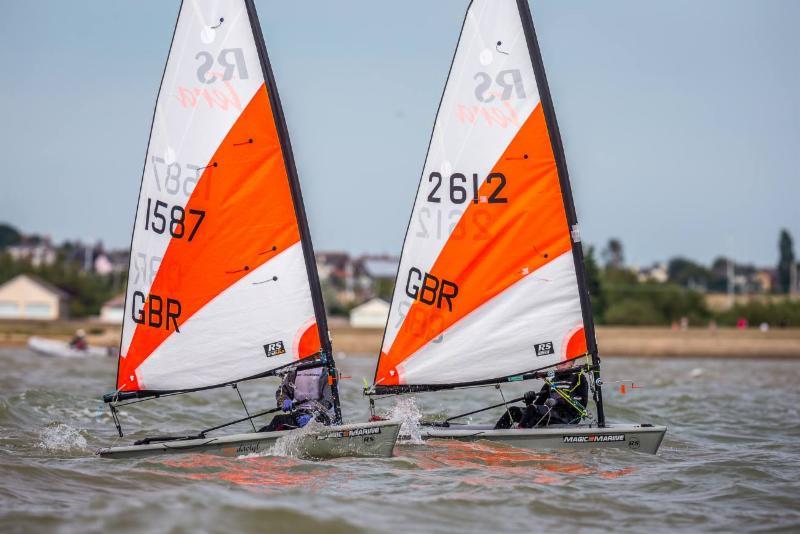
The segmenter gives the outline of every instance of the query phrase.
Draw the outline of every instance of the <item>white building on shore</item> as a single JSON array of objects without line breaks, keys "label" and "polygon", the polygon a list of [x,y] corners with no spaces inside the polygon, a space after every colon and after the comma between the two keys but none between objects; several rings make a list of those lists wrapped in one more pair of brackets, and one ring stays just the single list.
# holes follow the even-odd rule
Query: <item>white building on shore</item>
[{"label": "white building on shore", "polygon": [[101,322],[106,324],[121,325],[124,317],[125,294],[120,294],[105,303],[100,310],[100,316],[99,318]]},{"label": "white building on shore", "polygon": [[62,290],[32,275],[20,274],[0,286],[0,319],[19,320],[52,320],[65,319],[68,314],[68,294]]},{"label": "white building on shore", "polygon": [[374,298],[354,308],[350,312],[350,326],[357,328],[384,328],[389,315],[390,308],[390,304],[383,300],[378,298]]}]

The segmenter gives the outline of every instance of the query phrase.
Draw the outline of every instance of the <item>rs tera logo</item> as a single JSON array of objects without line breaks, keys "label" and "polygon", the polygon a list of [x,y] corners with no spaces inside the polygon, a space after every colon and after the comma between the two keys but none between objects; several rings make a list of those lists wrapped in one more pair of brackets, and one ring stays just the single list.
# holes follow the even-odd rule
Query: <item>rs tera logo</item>
[{"label": "rs tera logo", "polygon": [[[226,81],[230,80],[234,77],[234,73],[238,73],[239,79],[248,79],[248,73],[244,57],[244,51],[240,48],[230,48],[221,50],[215,59],[211,52],[201,51],[196,54],[195,59],[202,61],[197,70],[197,78],[201,83],[210,84],[219,79]],[[218,66],[222,71],[211,71]]]},{"label": "rs tera logo", "polygon": [[[518,99],[525,99],[526,96],[521,73],[518,69],[512,69],[499,71],[494,80],[487,72],[479,72],[473,77],[478,83],[475,89],[475,96],[477,100],[483,103],[488,103],[494,101],[497,96],[504,101],[511,99],[512,94]],[[496,86],[500,91],[494,90]]]},{"label": "rs tera logo", "polygon": [[535,344],[534,346],[535,352],[537,357],[545,356],[549,355],[554,354],[554,348],[552,342],[543,342],[545,343]]},{"label": "rs tera logo", "polygon": [[286,352],[283,341],[277,341],[275,342],[268,343],[263,346],[267,357],[272,357],[280,355],[287,353]]}]

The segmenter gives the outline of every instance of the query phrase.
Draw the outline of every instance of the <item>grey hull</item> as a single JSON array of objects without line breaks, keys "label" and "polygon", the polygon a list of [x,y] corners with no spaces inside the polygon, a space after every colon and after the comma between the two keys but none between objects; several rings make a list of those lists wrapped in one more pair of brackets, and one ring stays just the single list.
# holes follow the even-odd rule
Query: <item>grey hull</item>
[{"label": "grey hull", "polygon": [[290,454],[305,458],[324,459],[343,457],[391,457],[400,428],[400,422],[392,421],[375,422],[345,425],[277,432],[250,433],[190,440],[154,443],[150,444],[104,448],[97,451],[99,457],[114,459],[137,458],[190,453],[205,453],[233,457],[254,454],[274,452],[278,454]]},{"label": "grey hull", "polygon": [[587,425],[553,426],[546,428],[495,430],[490,425],[452,425],[448,427],[440,427],[422,426],[422,439],[454,439],[462,441],[472,441],[485,440],[504,443],[517,447],[536,450],[545,449],[603,449],[614,448],[656,454],[666,431],[666,426],[646,426],[631,424],[611,424],[602,428]]}]

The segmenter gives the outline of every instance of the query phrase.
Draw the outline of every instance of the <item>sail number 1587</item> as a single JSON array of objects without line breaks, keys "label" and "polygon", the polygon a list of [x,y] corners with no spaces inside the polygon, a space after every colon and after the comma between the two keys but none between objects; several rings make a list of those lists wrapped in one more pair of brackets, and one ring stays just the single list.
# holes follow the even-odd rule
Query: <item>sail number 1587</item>
[{"label": "sail number 1587", "polygon": [[171,206],[165,202],[148,198],[147,203],[145,219],[145,231],[151,230],[158,234],[163,234],[168,231],[172,237],[180,239],[187,235],[188,229],[188,241],[192,241],[200,227],[207,213],[203,210],[192,209],[188,210],[191,220],[187,220],[186,210],[180,205]]}]

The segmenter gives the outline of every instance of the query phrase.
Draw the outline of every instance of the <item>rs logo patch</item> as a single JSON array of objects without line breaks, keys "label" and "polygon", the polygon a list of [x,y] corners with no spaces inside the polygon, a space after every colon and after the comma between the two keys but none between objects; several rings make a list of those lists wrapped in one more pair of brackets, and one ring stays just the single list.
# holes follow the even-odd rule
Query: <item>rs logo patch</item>
[{"label": "rs logo patch", "polygon": [[554,354],[554,348],[552,342],[545,342],[543,343],[535,344],[534,347],[537,357],[540,357],[549,355]]},{"label": "rs logo patch", "polygon": [[280,355],[287,353],[286,352],[284,345],[282,341],[278,341],[276,342],[268,343],[264,345],[264,349],[267,357],[272,357]]}]

